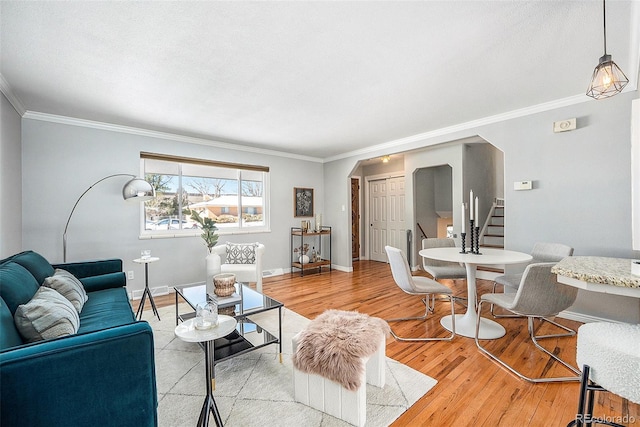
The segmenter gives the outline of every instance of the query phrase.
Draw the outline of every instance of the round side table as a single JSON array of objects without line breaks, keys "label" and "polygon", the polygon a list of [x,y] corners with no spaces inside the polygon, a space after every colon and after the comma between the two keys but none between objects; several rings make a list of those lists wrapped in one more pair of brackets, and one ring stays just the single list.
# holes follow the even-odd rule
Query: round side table
[{"label": "round side table", "polygon": [[144,307],[147,296],[148,296],[150,302],[154,313],[156,317],[160,320],[160,316],[159,315],[149,287],[148,276],[148,264],[154,262],[159,261],[159,257],[151,257],[147,258],[142,258],[134,259],[133,262],[139,264],[144,264],[145,268],[145,288],[136,314],[136,318],[141,321]]},{"label": "round side table", "polygon": [[221,418],[213,396],[213,391],[215,388],[214,365],[214,340],[228,335],[235,330],[237,322],[235,318],[225,315],[218,315],[218,326],[209,329],[201,330],[195,328],[195,319],[190,319],[176,326],[175,331],[175,335],[180,339],[186,342],[204,342],[206,375],[206,385],[207,391],[198,421],[197,426],[209,426],[209,414],[213,413],[215,422],[218,427],[223,426]]}]

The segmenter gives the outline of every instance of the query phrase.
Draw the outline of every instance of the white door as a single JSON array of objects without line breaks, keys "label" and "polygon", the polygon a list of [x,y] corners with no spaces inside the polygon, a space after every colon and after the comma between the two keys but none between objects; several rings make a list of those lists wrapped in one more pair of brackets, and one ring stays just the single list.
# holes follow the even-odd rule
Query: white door
[{"label": "white door", "polygon": [[404,176],[369,181],[370,253],[369,259],[376,261],[387,262],[384,246],[389,245],[406,250],[405,200],[404,187]]},{"label": "white door", "polygon": [[388,212],[387,231],[388,235],[387,244],[394,247],[402,249],[406,252],[406,240],[405,209],[404,177],[394,177],[388,180],[387,188]]},{"label": "white door", "polygon": [[369,205],[370,213],[370,260],[387,262],[384,248],[387,244],[387,179],[382,179],[369,182],[370,196],[370,201]]}]

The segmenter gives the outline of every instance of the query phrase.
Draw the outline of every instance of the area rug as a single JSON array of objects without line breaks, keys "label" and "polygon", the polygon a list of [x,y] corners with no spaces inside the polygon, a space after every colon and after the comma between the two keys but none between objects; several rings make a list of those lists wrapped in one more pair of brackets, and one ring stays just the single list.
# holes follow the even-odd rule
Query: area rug
[{"label": "area rug", "polygon": [[[216,388],[214,395],[225,427],[244,427],[274,425],[283,426],[337,427],[350,425],[343,421],[294,401],[293,396],[291,349],[291,338],[307,324],[309,320],[284,307],[282,324],[283,338],[283,362],[279,363],[278,345],[270,345],[258,350],[218,363],[215,367]],[[197,344],[183,342],[174,336],[175,320],[175,306],[159,309],[160,321],[152,316],[152,311],[145,311],[144,317],[152,326],[154,333],[160,427],[190,427],[196,425],[206,390],[204,359],[204,353]],[[383,389],[367,385],[367,426],[388,426],[436,384],[435,380],[387,357],[386,362],[386,383]],[[277,336],[277,309],[253,317],[263,328]],[[181,312],[189,311],[186,306]]]}]

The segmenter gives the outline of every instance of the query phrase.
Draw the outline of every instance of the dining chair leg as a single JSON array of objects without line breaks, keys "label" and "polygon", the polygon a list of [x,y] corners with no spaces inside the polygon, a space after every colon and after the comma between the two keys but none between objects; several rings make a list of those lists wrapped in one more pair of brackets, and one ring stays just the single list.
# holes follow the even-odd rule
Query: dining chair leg
[{"label": "dining chair leg", "polygon": [[533,330],[533,317],[527,317],[529,334],[536,348],[542,351],[549,356],[563,365],[576,374],[574,377],[556,377],[546,378],[542,377],[538,378],[529,377],[520,372],[491,352],[480,344],[479,334],[479,330],[481,315],[482,304],[487,301],[480,301],[478,307],[476,325],[475,340],[476,346],[480,351],[518,377],[529,382],[536,383],[565,382],[580,381],[579,371],[567,363],[562,360],[554,354],[545,349],[537,343]]},{"label": "dining chair leg", "polygon": [[[399,336],[390,328],[391,335],[398,341],[407,342],[415,342],[438,341],[451,341],[455,336],[455,304],[453,295],[448,297],[450,302],[452,321],[452,328],[451,335],[443,338],[429,337],[419,337],[415,338],[409,337],[403,337]],[[418,317],[410,317],[390,319],[386,320],[388,322],[394,322],[412,320],[425,320],[431,310],[432,313],[433,309],[425,300],[427,300],[431,297],[434,302],[434,295],[428,295],[422,300],[425,304],[425,315]]]}]

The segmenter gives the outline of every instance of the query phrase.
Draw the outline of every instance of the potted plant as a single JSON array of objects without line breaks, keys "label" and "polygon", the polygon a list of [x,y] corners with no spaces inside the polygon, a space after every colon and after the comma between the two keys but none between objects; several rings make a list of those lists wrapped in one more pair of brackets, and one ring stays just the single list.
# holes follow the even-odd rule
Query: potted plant
[{"label": "potted plant", "polygon": [[213,247],[217,244],[218,238],[216,222],[212,219],[207,217],[202,218],[195,210],[191,210],[191,219],[197,223],[198,223],[203,232],[201,235],[211,255]]},{"label": "potted plant", "polygon": [[206,287],[208,295],[214,295],[214,288],[213,277],[221,272],[221,260],[219,255],[213,251],[213,247],[217,244],[218,240],[216,221],[208,217],[202,218],[196,211],[192,210],[191,213],[191,219],[197,223],[202,230],[201,236],[205,243],[209,252],[206,258]]}]

